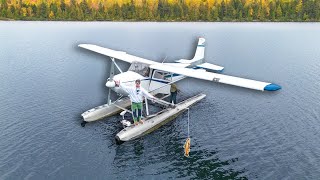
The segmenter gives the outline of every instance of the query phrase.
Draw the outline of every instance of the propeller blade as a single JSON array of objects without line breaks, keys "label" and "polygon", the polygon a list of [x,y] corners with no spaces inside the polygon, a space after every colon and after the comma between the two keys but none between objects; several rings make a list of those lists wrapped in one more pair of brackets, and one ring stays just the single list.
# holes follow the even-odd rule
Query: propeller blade
[{"label": "propeller blade", "polygon": [[114,70],[114,62],[112,62],[110,68],[110,75],[106,84],[106,85],[109,89],[108,94],[108,98],[107,100],[109,106],[111,103],[111,88],[115,87],[115,82],[113,81],[114,73],[115,73]]},{"label": "propeller blade", "polygon": [[109,77],[111,81],[113,81],[114,73],[115,73],[114,70],[114,62],[112,62],[111,65],[110,69],[110,73]]},{"label": "propeller blade", "polygon": [[108,105],[112,104],[111,103],[111,88],[109,88],[108,95],[108,100],[107,98],[108,102]]}]

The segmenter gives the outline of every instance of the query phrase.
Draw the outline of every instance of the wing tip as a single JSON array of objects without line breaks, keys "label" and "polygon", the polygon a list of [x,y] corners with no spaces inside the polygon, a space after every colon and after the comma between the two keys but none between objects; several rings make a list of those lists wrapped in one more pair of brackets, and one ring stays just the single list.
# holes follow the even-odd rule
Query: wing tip
[{"label": "wing tip", "polygon": [[87,44],[78,44],[78,47],[80,47],[84,48]]},{"label": "wing tip", "polygon": [[282,87],[276,84],[271,83],[271,84],[266,85],[264,88],[264,90],[269,91],[276,91],[281,89]]}]

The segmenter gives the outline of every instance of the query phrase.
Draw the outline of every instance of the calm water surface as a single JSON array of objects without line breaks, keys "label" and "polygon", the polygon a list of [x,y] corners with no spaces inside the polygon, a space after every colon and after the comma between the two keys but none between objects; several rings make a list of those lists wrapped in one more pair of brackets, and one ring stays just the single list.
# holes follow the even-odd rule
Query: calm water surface
[{"label": "calm water surface", "polygon": [[[320,38],[320,24],[314,23],[139,23],[61,22],[0,22],[0,179],[166,179],[170,178],[195,179],[318,179],[320,175]],[[108,77],[108,68],[111,62],[105,57],[77,48],[78,43],[92,43],[162,62],[167,55],[167,62],[177,59],[192,58],[199,35],[207,39],[206,58],[208,62],[224,66],[227,74],[276,83],[284,88],[277,92],[261,92],[192,79],[181,81],[178,85],[182,91],[177,100],[181,100],[201,92],[207,94],[207,98],[191,108],[190,130],[192,140],[190,158],[183,157],[183,145],[187,135],[187,114],[185,113],[170,123],[143,138],[116,146],[114,139],[115,134],[120,131],[119,116],[88,124],[84,129],[80,125],[82,112],[106,102],[107,88],[103,86]],[[120,63],[123,68],[127,68],[128,64]]]}]

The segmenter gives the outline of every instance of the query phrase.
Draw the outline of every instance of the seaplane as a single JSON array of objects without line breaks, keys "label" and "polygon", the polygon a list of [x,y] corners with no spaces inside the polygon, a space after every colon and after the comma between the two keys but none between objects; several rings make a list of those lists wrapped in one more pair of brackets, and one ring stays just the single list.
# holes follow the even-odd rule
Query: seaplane
[{"label": "seaplane", "polygon": [[[83,118],[82,126],[85,126],[86,123],[112,116],[121,112],[123,129],[115,136],[117,142],[123,142],[135,139],[149,133],[175,118],[194,104],[205,98],[206,94],[199,94],[174,105],[170,102],[163,100],[170,95],[170,87],[172,84],[189,77],[216,83],[221,83],[261,91],[277,91],[282,87],[273,83],[259,81],[232,76],[222,74],[224,67],[206,62],[205,59],[205,38],[199,37],[194,57],[191,60],[185,59],[176,60],[174,63],[158,62],[128,54],[127,52],[114,50],[91,44],[79,44],[80,47],[109,57],[112,62],[110,66],[110,75],[105,85],[109,89],[107,103],[103,105],[93,108],[81,114]],[[156,103],[161,105],[165,108],[154,114],[149,114],[147,97],[145,100],[145,111],[144,124],[134,125],[123,117],[128,112],[132,112],[128,108],[131,103],[127,93],[120,87],[116,86],[115,82],[119,81],[127,86],[133,86],[138,78],[141,82],[141,86],[151,94],[159,98]],[[126,62],[131,64],[127,71],[122,70],[117,63],[118,60]],[[111,101],[111,91],[114,91],[118,96],[117,100]],[[115,66],[119,72],[115,75]]]}]

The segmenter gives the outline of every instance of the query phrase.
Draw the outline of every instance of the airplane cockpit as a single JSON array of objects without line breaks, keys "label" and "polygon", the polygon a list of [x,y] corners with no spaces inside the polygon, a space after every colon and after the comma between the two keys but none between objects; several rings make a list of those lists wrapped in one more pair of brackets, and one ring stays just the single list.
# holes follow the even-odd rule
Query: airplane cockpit
[{"label": "airplane cockpit", "polygon": [[128,71],[132,71],[137,73],[143,76],[143,77],[147,77],[149,75],[150,69],[148,64],[146,64],[138,62],[132,62],[131,66],[129,67]]},{"label": "airplane cockpit", "polygon": [[[150,73],[150,69],[148,64],[146,64],[138,62],[133,62],[129,68],[128,71],[132,71],[141,75],[144,77],[148,77]],[[152,79],[166,80],[168,81],[172,80],[172,73],[166,72],[159,70],[154,70],[152,75]]]}]

